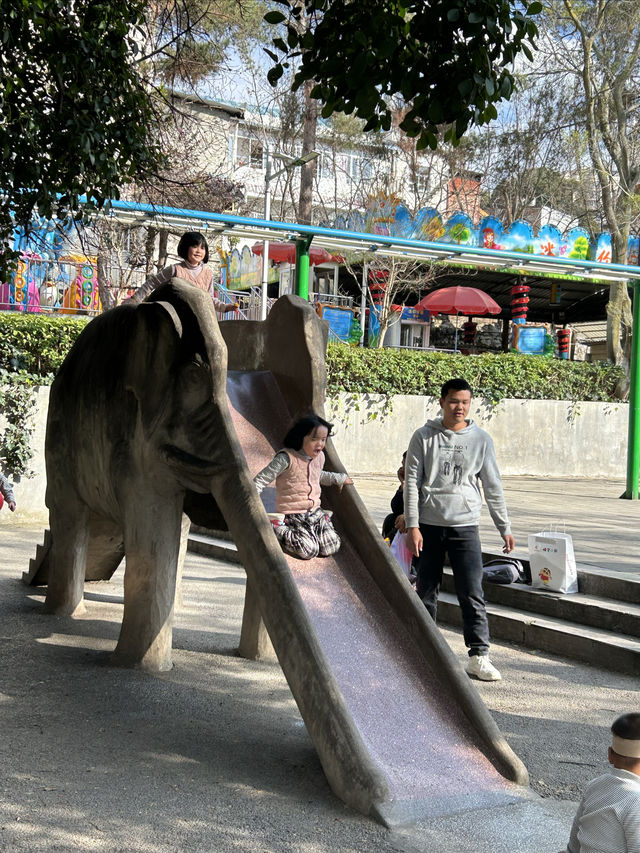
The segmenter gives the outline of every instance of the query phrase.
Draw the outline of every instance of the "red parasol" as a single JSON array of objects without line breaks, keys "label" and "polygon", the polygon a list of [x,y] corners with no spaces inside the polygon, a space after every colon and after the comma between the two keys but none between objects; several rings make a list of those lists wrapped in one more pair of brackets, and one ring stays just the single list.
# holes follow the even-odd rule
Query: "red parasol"
[{"label": "red parasol", "polygon": [[[473,316],[500,313],[502,309],[492,298],[482,291],[472,287],[454,286],[433,291],[421,299],[415,307],[422,310],[427,309],[433,313],[452,314],[462,314]],[[456,325],[454,349],[457,351],[458,330]]]},{"label": "red parasol", "polygon": [[[295,263],[296,257],[296,248],[294,243],[269,242],[269,259],[277,263],[281,263],[286,262],[291,264]],[[311,246],[309,251],[310,265],[314,265],[326,263],[332,260],[332,255],[324,248]],[[252,248],[252,252],[258,255],[262,255],[264,246],[262,242],[256,242]]]},{"label": "red parasol", "polygon": [[501,313],[502,308],[489,296],[482,291],[472,287],[455,286],[434,290],[420,300],[415,307],[422,310],[427,309],[433,313],[454,314],[463,314],[471,316]]}]

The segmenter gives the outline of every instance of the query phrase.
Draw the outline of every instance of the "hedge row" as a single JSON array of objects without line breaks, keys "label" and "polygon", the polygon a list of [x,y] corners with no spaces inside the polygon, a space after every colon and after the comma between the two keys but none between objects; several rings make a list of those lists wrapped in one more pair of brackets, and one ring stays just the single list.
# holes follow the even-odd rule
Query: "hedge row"
[{"label": "hedge row", "polygon": [[15,374],[14,379],[20,378],[27,384],[45,383],[50,382],[71,347],[88,321],[81,318],[26,314],[7,312],[0,314],[0,371],[10,373],[9,377],[3,376],[3,382]]},{"label": "hedge row", "polygon": [[[621,370],[606,363],[571,362],[549,358],[511,354],[488,354],[472,357],[455,354],[386,349],[365,349],[338,344],[329,344],[327,356],[328,382],[327,392],[330,397],[340,392],[384,394],[437,395],[443,382],[454,376],[463,377],[470,383],[476,395],[485,397],[495,402],[505,398],[582,400],[608,402],[614,400],[614,390],[623,375]],[[0,312],[0,370],[2,381],[23,384],[41,384],[50,381],[88,320],[83,319]]]},{"label": "hedge row", "polygon": [[381,350],[354,348],[339,344],[329,344],[327,358],[328,380],[327,393],[332,396],[342,391],[358,394],[373,393],[388,396],[395,394],[438,396],[443,383],[454,376],[468,380],[476,395],[497,402],[504,398],[600,401],[607,402],[615,400],[614,389],[624,375],[622,370],[607,363],[574,362],[543,357],[512,354],[485,354],[471,357],[457,354],[385,349]]}]

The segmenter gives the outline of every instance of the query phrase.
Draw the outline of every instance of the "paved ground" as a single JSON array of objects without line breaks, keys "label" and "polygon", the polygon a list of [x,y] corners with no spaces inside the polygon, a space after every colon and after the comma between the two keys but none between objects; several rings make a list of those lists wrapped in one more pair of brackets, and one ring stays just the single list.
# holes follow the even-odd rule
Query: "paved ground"
[{"label": "paved ground", "polygon": [[[553,853],[564,847],[577,797],[587,781],[604,769],[609,724],[617,714],[640,707],[636,679],[500,643],[493,644],[493,656],[505,678],[498,684],[475,683],[508,740],[529,769],[534,790],[545,798],[505,813],[476,812],[390,831],[347,809],[332,795],[279,666],[242,660],[236,656],[245,579],[242,569],[189,554],[185,570],[184,605],[175,622],[173,671],[159,675],[109,667],[108,655],[115,645],[122,608],[122,571],[111,582],[87,585],[87,615],[74,621],[41,614],[42,592],[24,587],[19,580],[39,539],[41,526],[2,512],[0,525],[0,852],[37,853],[82,851],[153,853],[251,851],[266,853],[359,853],[366,851],[457,853]],[[637,572],[639,504],[616,500],[624,485],[616,481],[561,481],[509,478],[505,485],[518,543],[562,512],[575,543],[579,563],[604,563],[609,571]],[[360,477],[357,486],[378,523],[384,515],[395,486],[391,479]],[[465,652],[458,632],[446,628],[443,633],[462,660]],[[483,521],[485,545],[498,547],[499,539]],[[411,720],[398,720],[406,729],[411,737]]]}]

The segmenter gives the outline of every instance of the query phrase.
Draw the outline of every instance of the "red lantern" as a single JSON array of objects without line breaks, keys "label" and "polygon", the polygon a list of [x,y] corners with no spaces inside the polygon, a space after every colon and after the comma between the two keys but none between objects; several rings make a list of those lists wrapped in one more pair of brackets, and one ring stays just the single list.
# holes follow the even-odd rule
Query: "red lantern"
[{"label": "red lantern", "polygon": [[528,308],[530,287],[525,284],[519,284],[511,287],[511,299],[512,321],[517,324],[522,324],[526,323]]},{"label": "red lantern", "polygon": [[568,359],[569,357],[570,340],[571,336],[571,329],[566,328],[556,330],[558,345],[558,352],[561,359]]},{"label": "red lantern", "polygon": [[473,322],[471,318],[462,325],[463,334],[463,343],[467,345],[473,345],[476,336],[477,324]]}]

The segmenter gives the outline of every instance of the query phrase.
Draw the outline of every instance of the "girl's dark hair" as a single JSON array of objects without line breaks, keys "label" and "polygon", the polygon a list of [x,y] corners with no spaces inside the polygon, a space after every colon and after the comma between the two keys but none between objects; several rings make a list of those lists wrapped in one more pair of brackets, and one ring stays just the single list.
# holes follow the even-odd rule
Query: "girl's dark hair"
[{"label": "girl's dark hair", "polygon": [[611,726],[612,733],[621,738],[631,740],[640,740],[640,713],[627,713],[617,718]]},{"label": "girl's dark hair", "polygon": [[298,420],[288,432],[285,437],[283,443],[284,447],[300,451],[303,445],[303,439],[318,427],[325,427],[328,431],[328,437],[332,436],[332,431],[333,425],[328,422],[316,414],[312,414]]},{"label": "girl's dark hair", "polygon": [[204,236],[198,232],[185,232],[181,237],[177,249],[178,256],[187,261],[188,257],[188,252],[189,248],[200,246],[205,249],[205,255],[202,263],[208,263],[209,255],[208,245]]}]

